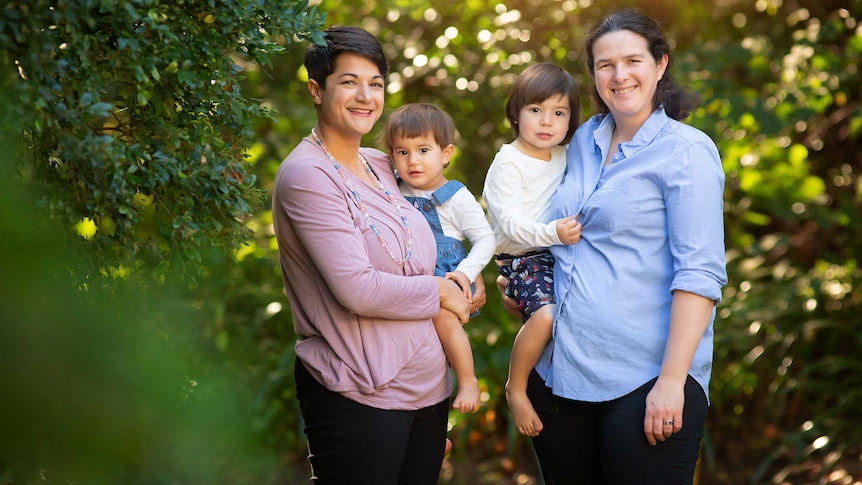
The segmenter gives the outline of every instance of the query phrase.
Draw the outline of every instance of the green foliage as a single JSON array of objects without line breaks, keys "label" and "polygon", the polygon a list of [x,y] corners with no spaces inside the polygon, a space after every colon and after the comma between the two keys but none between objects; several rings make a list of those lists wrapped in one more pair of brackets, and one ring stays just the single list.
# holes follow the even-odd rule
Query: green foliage
[{"label": "green foliage", "polygon": [[146,266],[159,278],[172,264],[195,277],[202,267],[201,250],[213,246],[234,250],[249,236],[244,224],[262,198],[244,156],[254,137],[252,121],[269,113],[241,91],[242,63],[270,64],[274,56],[285,51],[278,39],[290,41],[295,36],[317,38],[324,18],[304,1],[281,2],[276,6],[254,1],[209,2],[115,1],[90,0],[7,2],[0,12],[0,51],[6,66],[1,83],[17,103],[5,105],[0,115],[4,128],[26,136],[30,150],[18,166],[23,178],[38,191],[40,202],[59,225],[90,240],[78,243],[95,258],[86,277],[120,274]]},{"label": "green foliage", "polygon": [[278,455],[271,449],[260,447],[259,430],[254,428],[254,389],[240,379],[249,361],[225,360],[216,316],[221,296],[207,293],[200,276],[235,277],[233,254],[253,234],[247,221],[263,199],[248,158],[256,120],[269,116],[267,109],[240,89],[245,66],[267,66],[295,39],[319,40],[324,16],[301,0],[270,5],[255,1],[83,1],[4,2],[0,10],[0,249],[3,320],[0,336],[2,402],[0,412],[0,483],[282,483],[293,476],[290,470],[278,470]]},{"label": "green foliage", "polygon": [[[856,356],[862,332],[859,322],[862,275],[858,240],[862,240],[859,191],[862,145],[855,122],[862,117],[862,103],[855,50],[860,38],[858,23],[862,10],[860,1],[843,8],[829,9],[813,1],[774,9],[761,5],[741,8],[728,19],[734,25],[705,43],[692,46],[684,62],[705,102],[692,121],[711,133],[719,146],[727,173],[726,222],[730,280],[717,320],[716,363],[712,393],[714,401],[710,417],[714,452],[728,463],[746,463],[756,470],[748,476],[751,482],[784,481],[814,483],[831,473],[841,477],[862,439],[862,428],[853,414],[862,404],[853,384],[862,379]],[[740,440],[750,444],[739,448]]]},{"label": "green foliage", "polygon": [[133,484],[159,485],[228,483],[258,485],[278,474],[278,455],[260,446],[250,424],[253,396],[217,353],[213,353],[193,322],[201,316],[188,299],[187,290],[170,284],[143,289],[130,282],[120,282],[107,291],[94,287],[83,293],[67,270],[85,255],[73,249],[61,228],[45,217],[32,217],[40,213],[33,193],[19,184],[13,155],[21,149],[8,134],[0,134],[0,306],[4,310],[0,331],[0,388],[4,397],[0,401],[0,482],[17,484],[79,483],[93,485]]}]

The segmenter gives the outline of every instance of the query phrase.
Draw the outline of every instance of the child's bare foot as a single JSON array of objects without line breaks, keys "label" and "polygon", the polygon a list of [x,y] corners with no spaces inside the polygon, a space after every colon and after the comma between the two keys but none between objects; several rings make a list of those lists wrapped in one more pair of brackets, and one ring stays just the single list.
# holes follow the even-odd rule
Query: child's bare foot
[{"label": "child's bare foot", "polygon": [[444,451],[444,457],[448,455],[451,451],[453,447],[453,443],[450,439],[446,438],[446,441]]},{"label": "child's bare foot", "polygon": [[506,390],[506,395],[507,401],[517,429],[522,434],[531,437],[537,436],[543,428],[543,424],[538,416],[525,392],[521,391]]},{"label": "child's bare foot", "polygon": [[474,378],[469,380],[462,380],[458,379],[458,391],[452,405],[453,409],[457,409],[462,413],[471,413],[478,409],[480,396],[479,388],[477,379]]}]

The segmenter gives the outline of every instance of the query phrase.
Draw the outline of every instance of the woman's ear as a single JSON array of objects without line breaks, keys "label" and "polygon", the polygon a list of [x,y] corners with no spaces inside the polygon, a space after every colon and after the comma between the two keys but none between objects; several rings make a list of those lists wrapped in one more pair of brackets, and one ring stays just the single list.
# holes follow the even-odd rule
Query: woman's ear
[{"label": "woman's ear", "polygon": [[665,72],[667,68],[669,60],[669,58],[667,54],[663,54],[661,59],[658,63],[658,78],[659,82],[662,79]]},{"label": "woman's ear", "polygon": [[322,89],[319,85],[316,80],[309,79],[307,86],[309,91],[311,95],[315,106],[321,105],[321,93]]}]

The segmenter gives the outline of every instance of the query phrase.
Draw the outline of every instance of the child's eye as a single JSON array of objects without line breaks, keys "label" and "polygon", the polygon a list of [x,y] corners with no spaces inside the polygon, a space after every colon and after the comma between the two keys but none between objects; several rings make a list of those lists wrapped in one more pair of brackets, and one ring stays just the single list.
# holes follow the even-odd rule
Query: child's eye
[{"label": "child's eye", "polygon": [[424,154],[429,152],[429,149],[427,148],[421,148],[419,152]]},{"label": "child's eye", "polygon": [[405,150],[398,150],[396,151],[397,155],[401,156],[405,156],[407,155],[407,151]]},{"label": "child's eye", "polygon": [[557,116],[562,117],[566,115],[567,113],[564,111],[556,111],[555,114]]}]

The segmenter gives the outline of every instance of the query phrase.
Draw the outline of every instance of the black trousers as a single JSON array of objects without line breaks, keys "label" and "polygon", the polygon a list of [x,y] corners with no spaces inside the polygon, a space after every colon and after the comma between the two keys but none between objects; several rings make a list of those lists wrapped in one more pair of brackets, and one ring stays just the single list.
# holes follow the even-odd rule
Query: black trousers
[{"label": "black trousers", "polygon": [[627,395],[611,401],[597,403],[571,400],[555,396],[534,369],[528,382],[528,395],[544,426],[540,434],[532,441],[546,485],[692,485],[708,405],[705,394],[699,384],[689,375],[685,387],[685,403],[683,413],[683,428],[665,441],[653,446],[649,445],[644,434],[645,398],[655,383],[654,379]]},{"label": "black trousers", "polygon": [[297,393],[309,448],[309,459],[312,469],[312,483],[323,485],[436,485],[444,455],[448,414],[447,400],[416,411],[383,410],[360,404],[326,388],[313,378],[298,357],[294,368]]}]

